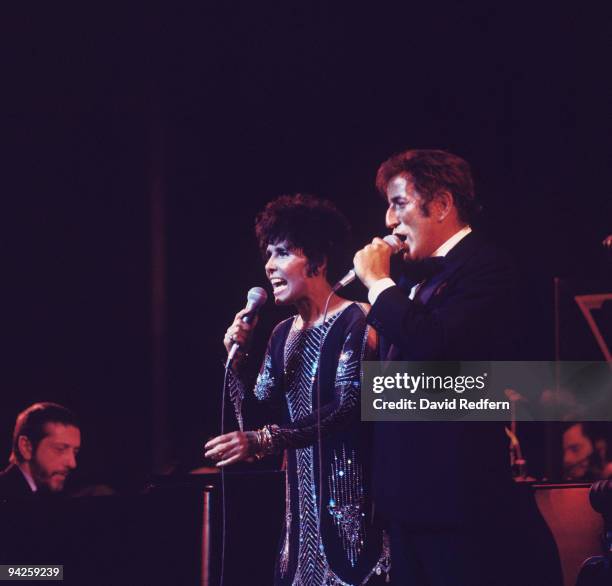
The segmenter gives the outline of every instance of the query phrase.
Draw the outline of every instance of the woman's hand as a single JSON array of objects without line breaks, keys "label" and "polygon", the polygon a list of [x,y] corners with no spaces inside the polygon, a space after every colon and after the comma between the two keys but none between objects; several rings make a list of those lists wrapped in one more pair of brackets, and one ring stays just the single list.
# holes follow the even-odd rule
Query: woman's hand
[{"label": "woman's hand", "polygon": [[216,466],[221,467],[244,460],[249,461],[253,461],[253,457],[258,447],[256,432],[249,431],[245,432],[237,431],[215,437],[205,444],[205,457],[217,460]]},{"label": "woman's hand", "polygon": [[234,320],[226,332],[223,341],[225,347],[228,353],[235,342],[237,343],[242,351],[246,351],[249,345],[252,332],[257,324],[258,318],[256,315],[250,323],[245,322],[242,318],[248,313],[247,309],[243,309],[237,313]]}]

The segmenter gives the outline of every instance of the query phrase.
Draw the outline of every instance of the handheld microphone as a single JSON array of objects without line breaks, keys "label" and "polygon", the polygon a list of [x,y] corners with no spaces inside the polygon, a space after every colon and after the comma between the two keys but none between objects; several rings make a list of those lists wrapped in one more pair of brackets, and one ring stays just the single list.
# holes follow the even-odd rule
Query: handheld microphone
[{"label": "handheld microphone", "polygon": [[[406,249],[404,242],[397,236],[390,233],[383,238],[386,244],[390,246],[394,255]],[[356,279],[356,273],[352,268],[346,275],[335,284],[332,290],[335,292],[348,285]]]},{"label": "handheld microphone", "polygon": [[[251,323],[259,310],[266,302],[268,297],[267,292],[261,287],[253,287],[248,291],[247,298],[247,303],[245,307],[248,313],[247,313],[242,317],[242,321],[246,323]],[[236,353],[239,349],[239,344],[234,342],[228,354],[228,358],[226,364],[226,368],[230,365]]]}]

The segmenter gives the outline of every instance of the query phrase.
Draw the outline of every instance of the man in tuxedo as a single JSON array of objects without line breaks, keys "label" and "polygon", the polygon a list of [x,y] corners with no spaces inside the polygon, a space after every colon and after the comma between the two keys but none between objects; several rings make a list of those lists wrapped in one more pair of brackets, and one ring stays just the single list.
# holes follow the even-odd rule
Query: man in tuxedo
[{"label": "man in tuxedo", "polygon": [[76,416],[68,409],[58,404],[47,402],[33,404],[18,415],[13,434],[13,443],[8,467],[0,473],[0,499],[20,497],[28,497],[33,495],[59,493],[63,491],[66,479],[77,466],[77,455],[81,445],[80,427]]},{"label": "man in tuxedo", "polygon": [[[468,163],[459,157],[440,150],[410,150],[394,156],[381,165],[377,175],[377,188],[387,201],[386,224],[405,244],[403,274],[397,279],[391,279],[391,247],[378,237],[354,256],[356,274],[367,288],[372,307],[367,320],[381,335],[381,359],[399,361],[477,361],[516,359],[520,315],[517,309],[517,279],[511,261],[470,227],[479,208]],[[381,422],[376,425],[374,456],[374,485],[377,507],[388,523],[391,539],[393,584],[428,586],[486,586],[533,583],[520,566],[523,555],[516,546],[520,522],[536,523],[529,530],[544,534],[541,556],[555,555],[547,533],[531,503],[518,506],[508,462],[507,444],[502,423],[436,422]],[[534,583],[555,584],[559,577],[557,568],[551,574],[534,575]]]}]

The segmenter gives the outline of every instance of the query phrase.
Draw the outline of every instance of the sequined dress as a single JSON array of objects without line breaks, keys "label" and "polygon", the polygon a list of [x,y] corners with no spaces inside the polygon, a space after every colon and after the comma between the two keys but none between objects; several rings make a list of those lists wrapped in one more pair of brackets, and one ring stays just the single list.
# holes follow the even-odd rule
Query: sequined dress
[{"label": "sequined dress", "polygon": [[[353,586],[385,582],[390,566],[388,541],[382,529],[373,521],[373,509],[370,497],[370,427],[360,421],[360,365],[370,352],[367,342],[371,332],[366,324],[364,310],[354,302],[319,326],[297,330],[294,317],[282,322],[273,331],[254,389],[255,400],[268,403],[278,417],[279,432],[275,436],[275,447],[287,453],[285,522],[279,546],[275,574],[275,584],[282,586]],[[242,406],[245,399],[244,385],[233,375],[230,379],[230,394],[238,420],[242,427]],[[320,481],[317,417],[317,384],[320,376],[321,418],[322,487]],[[320,532],[318,526],[319,492],[322,488],[322,512]]]}]

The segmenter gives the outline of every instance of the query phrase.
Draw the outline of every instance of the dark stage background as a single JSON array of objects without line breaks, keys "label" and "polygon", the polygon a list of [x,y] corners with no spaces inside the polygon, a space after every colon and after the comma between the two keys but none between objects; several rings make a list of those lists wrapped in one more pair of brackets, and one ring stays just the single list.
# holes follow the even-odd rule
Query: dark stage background
[{"label": "dark stage background", "polygon": [[[609,266],[599,242],[612,231],[609,185],[609,69],[603,16],[584,9],[496,7],[412,3],[359,6],[277,2],[273,3],[210,3],[199,8],[101,8],[46,5],[3,16],[6,65],[3,72],[5,167],[2,177],[5,263],[0,414],[0,455],[8,454],[15,413],[34,401],[51,399],[71,406],[82,416],[84,440],[78,475],[81,482],[105,482],[125,492],[140,489],[152,471],[186,470],[202,465],[201,442],[217,431],[223,355],[222,336],[251,286],[264,284],[264,274],[252,233],[254,215],[268,200],[282,193],[308,191],[334,199],[354,223],[355,248],[384,231],[384,203],[376,196],[372,181],[379,163],[395,151],[411,147],[444,148],[470,160],[486,211],[482,228],[515,253],[529,287],[532,354],[548,359],[554,350],[552,277],[563,277],[565,298],[576,292],[601,292]],[[576,309],[568,301],[562,329],[564,357],[600,357]],[[268,306],[258,329],[255,354],[261,350],[273,325],[288,312]],[[364,300],[365,290],[355,285],[348,293]]]}]

